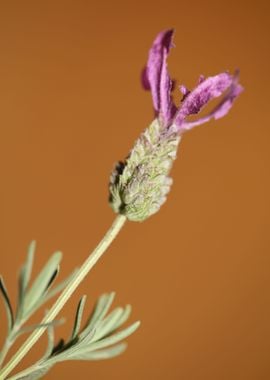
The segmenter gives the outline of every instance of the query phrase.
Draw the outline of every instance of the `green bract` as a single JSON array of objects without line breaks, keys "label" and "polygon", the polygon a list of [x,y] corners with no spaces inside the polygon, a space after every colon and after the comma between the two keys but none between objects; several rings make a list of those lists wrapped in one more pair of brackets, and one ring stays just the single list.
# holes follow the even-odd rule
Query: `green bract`
[{"label": "green bract", "polygon": [[119,162],[116,167],[111,176],[110,183],[110,203],[115,212],[125,215],[130,221],[142,221],[158,211],[161,206],[166,200],[166,196],[170,189],[173,180],[168,176],[174,160],[175,160],[180,138],[179,134],[163,128],[157,120],[154,120],[152,124],[144,131],[136,142],[125,162]]}]

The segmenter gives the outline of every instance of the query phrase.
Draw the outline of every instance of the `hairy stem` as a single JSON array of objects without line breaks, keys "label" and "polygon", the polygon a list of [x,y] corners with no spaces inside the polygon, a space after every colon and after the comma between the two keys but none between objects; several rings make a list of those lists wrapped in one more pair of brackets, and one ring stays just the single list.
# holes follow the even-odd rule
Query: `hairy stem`
[{"label": "hairy stem", "polygon": [[7,354],[8,354],[8,352],[14,341],[15,340],[10,338],[12,337],[9,335],[6,339],[3,345],[2,349],[0,353],[0,369],[5,359]]},{"label": "hairy stem", "polygon": [[[66,287],[41,322],[42,324],[52,322],[76,289],[96,263],[110,245],[117,235],[123,226],[126,220],[126,217],[122,215],[118,215],[115,219],[112,225],[98,245],[92,253],[88,257],[79,269],[76,275]],[[7,376],[17,365],[24,357],[46,330],[46,327],[34,331],[6,365],[0,372],[0,380],[4,380]]]},{"label": "hairy stem", "polygon": [[13,333],[13,329],[10,334],[7,337],[3,345],[2,349],[0,353],[0,368],[1,368],[4,361],[9,351],[16,339],[14,334]]},{"label": "hairy stem", "polygon": [[6,338],[2,348],[0,352],[0,369],[1,369],[7,355],[9,351],[15,342],[16,342],[17,338],[19,335],[18,333],[20,329],[24,324],[27,320],[27,318],[23,319],[22,319],[19,321],[15,320],[15,322],[11,330],[8,334]]}]

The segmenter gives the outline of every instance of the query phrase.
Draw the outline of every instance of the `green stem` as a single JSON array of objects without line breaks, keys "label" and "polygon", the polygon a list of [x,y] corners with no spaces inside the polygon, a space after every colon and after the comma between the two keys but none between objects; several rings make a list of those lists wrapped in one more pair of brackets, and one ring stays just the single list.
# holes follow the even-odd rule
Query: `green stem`
[{"label": "green stem", "polygon": [[10,337],[7,337],[5,342],[0,353],[0,369],[2,365],[9,350],[13,343],[14,342],[10,340]]},{"label": "green stem", "polygon": [[[122,215],[118,215],[115,219],[112,225],[98,245],[92,253],[88,257],[79,269],[77,274],[66,287],[41,322],[42,323],[48,323],[54,320],[54,319],[83,280],[99,259],[110,245],[117,235],[123,226],[126,220],[126,217]],[[41,336],[46,331],[46,327],[34,331],[6,365],[0,372],[0,380],[4,380],[7,376],[17,365],[24,357]]]}]

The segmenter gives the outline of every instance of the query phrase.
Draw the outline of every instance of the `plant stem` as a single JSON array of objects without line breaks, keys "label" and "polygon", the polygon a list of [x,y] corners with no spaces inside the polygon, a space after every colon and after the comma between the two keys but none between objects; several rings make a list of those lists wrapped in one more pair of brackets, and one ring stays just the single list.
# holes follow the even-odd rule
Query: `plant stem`
[{"label": "plant stem", "polygon": [[25,319],[16,320],[11,330],[8,334],[2,348],[0,352],[0,370],[1,370],[3,363],[10,349],[16,341],[16,340],[19,335],[18,333],[21,328],[27,320],[27,318],[23,318]]},{"label": "plant stem", "polygon": [[[41,322],[42,323],[48,323],[54,320],[54,319],[83,280],[99,259],[110,245],[117,235],[123,226],[126,220],[126,217],[122,215],[118,215],[115,219],[112,225],[95,249],[88,257],[79,269],[77,274],[66,287]],[[24,357],[41,336],[46,331],[46,327],[34,331],[6,365],[0,372],[0,380],[4,380],[7,376],[17,365]]]},{"label": "plant stem", "polygon": [[2,365],[9,350],[13,343],[13,341],[11,341],[9,337],[7,337],[5,342],[0,353],[0,369]]},{"label": "plant stem", "polygon": [[7,354],[8,354],[9,350],[12,346],[16,339],[17,332],[20,327],[15,323],[12,328],[12,329],[9,333],[0,352],[0,368],[1,368]]}]

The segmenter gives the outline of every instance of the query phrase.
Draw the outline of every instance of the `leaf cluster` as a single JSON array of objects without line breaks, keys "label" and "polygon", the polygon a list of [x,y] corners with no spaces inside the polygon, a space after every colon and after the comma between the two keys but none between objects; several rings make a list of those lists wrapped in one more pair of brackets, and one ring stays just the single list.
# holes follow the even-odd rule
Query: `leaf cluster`
[{"label": "leaf cluster", "polygon": [[12,336],[12,340],[19,335],[44,326],[42,325],[23,326],[24,324],[34,313],[38,309],[49,300],[62,291],[72,278],[76,275],[77,269],[68,277],[56,286],[53,287],[55,281],[60,269],[60,264],[62,257],[62,253],[59,251],[55,252],[49,259],[35,279],[32,282],[30,287],[30,283],[36,245],[34,240],[29,246],[26,262],[22,267],[20,271],[18,285],[18,298],[16,311],[13,309],[5,282],[2,276],[0,276],[0,291],[3,297],[8,321],[8,337]]},{"label": "leaf cluster", "polygon": [[131,312],[130,304],[123,308],[117,307],[107,315],[109,309],[113,301],[115,294],[110,292],[109,294],[103,294],[98,300],[90,316],[82,328],[82,319],[87,296],[82,297],[78,305],[72,330],[70,336],[66,341],[62,339],[56,344],[54,342],[54,330],[53,326],[48,326],[48,344],[47,349],[43,357],[33,366],[10,378],[10,380],[35,380],[40,378],[51,369],[51,367],[57,363],[69,360],[98,360],[112,358],[122,353],[126,347],[126,343],[120,342],[129,336],[138,328],[140,323],[136,322],[120,331],[116,331],[127,321]]},{"label": "leaf cluster", "polygon": [[114,298],[114,293],[103,294],[97,301],[93,310],[87,318],[83,325],[82,321],[86,318],[83,317],[86,301],[85,295],[80,299],[76,311],[72,330],[67,340],[62,339],[56,344],[54,337],[54,329],[62,320],[51,322],[47,324],[38,324],[25,326],[25,322],[45,303],[64,289],[69,282],[76,274],[76,270],[62,282],[57,285],[53,286],[58,273],[62,256],[61,252],[55,252],[49,259],[35,279],[30,283],[35,251],[35,242],[31,242],[29,248],[26,262],[21,269],[19,278],[18,297],[16,313],[13,309],[6,286],[2,277],[0,277],[0,292],[3,296],[8,322],[8,334],[0,355],[0,365],[3,361],[9,349],[19,335],[43,327],[47,327],[48,343],[46,351],[42,358],[30,367],[11,377],[12,380],[32,380],[39,379],[51,369],[56,363],[68,360],[97,360],[111,358],[120,354],[126,349],[126,343],[120,342],[138,329],[139,321],[119,331],[118,330],[129,318],[131,311],[131,306],[119,307],[108,313]]}]

